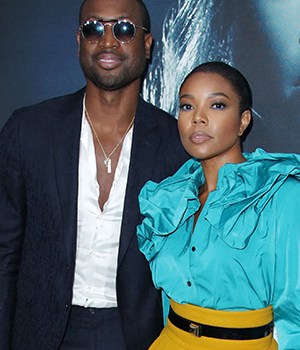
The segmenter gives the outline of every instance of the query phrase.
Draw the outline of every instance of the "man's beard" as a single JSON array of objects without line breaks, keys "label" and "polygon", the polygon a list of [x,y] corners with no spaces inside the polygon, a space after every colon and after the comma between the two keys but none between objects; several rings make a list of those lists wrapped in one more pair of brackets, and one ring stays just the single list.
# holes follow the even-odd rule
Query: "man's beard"
[{"label": "man's beard", "polygon": [[110,91],[114,91],[120,89],[129,85],[134,81],[141,78],[145,69],[142,64],[134,70],[123,70],[120,74],[116,75],[115,73],[99,74],[94,67],[85,65],[85,63],[81,62],[81,67],[86,78],[92,82],[96,86],[100,89]]},{"label": "man's beard", "polygon": [[96,86],[102,90],[113,91],[120,89],[128,85],[134,80],[136,80],[132,78],[127,75],[123,74],[116,77],[115,75],[111,74],[106,75],[105,77],[101,76],[95,72],[93,71],[88,71],[90,72],[85,72],[85,77],[89,80]]}]

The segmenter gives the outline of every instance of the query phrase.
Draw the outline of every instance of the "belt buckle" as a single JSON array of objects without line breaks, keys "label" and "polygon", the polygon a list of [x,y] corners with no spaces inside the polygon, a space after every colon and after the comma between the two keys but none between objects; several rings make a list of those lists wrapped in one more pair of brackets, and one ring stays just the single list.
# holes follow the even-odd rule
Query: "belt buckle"
[{"label": "belt buckle", "polygon": [[201,337],[202,333],[202,326],[200,324],[190,323],[189,328],[189,333],[197,337]]}]

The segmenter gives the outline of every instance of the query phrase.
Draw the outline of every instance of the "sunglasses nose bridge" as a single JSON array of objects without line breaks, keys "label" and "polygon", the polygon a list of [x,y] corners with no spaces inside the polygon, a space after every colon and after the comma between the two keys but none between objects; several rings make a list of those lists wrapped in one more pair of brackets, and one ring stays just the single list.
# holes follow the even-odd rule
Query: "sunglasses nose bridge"
[{"label": "sunglasses nose bridge", "polygon": [[[116,23],[102,23],[103,27],[103,34],[100,40],[98,42],[107,47],[111,46],[115,46],[119,45],[119,41],[118,40],[115,36],[114,31],[114,27]],[[111,28],[106,28],[109,27]]]}]

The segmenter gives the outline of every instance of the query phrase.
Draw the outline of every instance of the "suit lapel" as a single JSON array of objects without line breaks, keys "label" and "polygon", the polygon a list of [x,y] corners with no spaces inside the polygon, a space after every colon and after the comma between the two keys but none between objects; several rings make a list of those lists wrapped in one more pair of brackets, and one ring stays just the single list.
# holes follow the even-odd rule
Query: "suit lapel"
[{"label": "suit lapel", "polygon": [[140,219],[138,200],[137,198],[141,188],[151,176],[153,172],[153,166],[155,159],[157,149],[160,139],[159,134],[155,132],[157,125],[156,121],[151,118],[151,109],[144,103],[140,100],[138,107],[134,129],[132,145],[131,156],[125,200],[121,232],[119,253],[118,262],[121,263],[130,243],[131,239],[135,238],[136,230],[136,226]]},{"label": "suit lapel", "polygon": [[58,117],[53,125],[54,141],[55,172],[62,217],[62,230],[65,241],[65,251],[69,261],[73,261],[75,257],[76,247],[77,217],[78,176],[79,149],[81,128],[82,110],[83,91],[81,91],[68,98],[67,102],[61,107]]}]

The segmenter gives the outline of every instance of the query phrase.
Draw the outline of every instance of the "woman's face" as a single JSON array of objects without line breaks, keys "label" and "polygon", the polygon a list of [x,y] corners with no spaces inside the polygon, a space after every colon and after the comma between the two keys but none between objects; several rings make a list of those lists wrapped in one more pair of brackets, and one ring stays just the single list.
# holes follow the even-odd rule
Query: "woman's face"
[{"label": "woman's face", "polygon": [[244,112],[242,116],[240,115],[239,102],[239,97],[228,81],[218,74],[212,73],[197,72],[190,76],[180,90],[180,110],[178,120],[179,133],[184,147],[189,154],[193,157],[201,160],[205,160],[221,156],[223,160],[226,159],[230,162],[241,155],[240,138],[250,121],[251,115],[249,111]]}]

